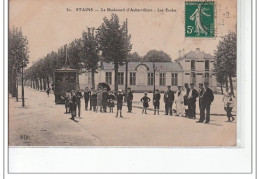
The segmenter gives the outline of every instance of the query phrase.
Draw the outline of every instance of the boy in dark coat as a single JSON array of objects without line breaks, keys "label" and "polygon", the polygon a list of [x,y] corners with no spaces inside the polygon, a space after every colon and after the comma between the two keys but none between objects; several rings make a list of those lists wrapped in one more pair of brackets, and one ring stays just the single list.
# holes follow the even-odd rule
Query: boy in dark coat
[{"label": "boy in dark coat", "polygon": [[77,99],[75,91],[73,90],[72,92],[72,96],[70,101],[70,105],[71,117],[70,119],[75,120],[76,115],[76,111]]},{"label": "boy in dark coat", "polygon": [[116,95],[117,99],[117,112],[116,117],[118,117],[118,113],[120,110],[120,117],[124,117],[122,116],[122,112],[123,100],[124,95],[121,89],[119,89]]},{"label": "boy in dark coat", "polygon": [[103,112],[107,113],[105,112],[107,112],[107,108],[108,96],[107,88],[104,88],[102,95],[102,102]]},{"label": "boy in dark coat", "polygon": [[128,112],[131,113],[132,111],[132,106],[133,94],[130,87],[129,89],[128,87],[129,92],[127,94],[127,102]]},{"label": "boy in dark coat", "polygon": [[98,110],[96,109],[97,105],[97,95],[95,90],[93,90],[91,96],[91,104],[93,108],[93,112],[94,111]]},{"label": "boy in dark coat", "polygon": [[142,114],[144,113],[147,114],[147,112],[146,111],[149,106],[150,99],[151,98],[147,97],[147,92],[145,92],[144,95],[145,96],[141,98],[141,102],[143,103],[143,107]]},{"label": "boy in dark coat", "polygon": [[114,96],[112,91],[109,91],[108,100],[108,106],[110,110],[110,113],[113,113],[114,104],[115,96]]}]

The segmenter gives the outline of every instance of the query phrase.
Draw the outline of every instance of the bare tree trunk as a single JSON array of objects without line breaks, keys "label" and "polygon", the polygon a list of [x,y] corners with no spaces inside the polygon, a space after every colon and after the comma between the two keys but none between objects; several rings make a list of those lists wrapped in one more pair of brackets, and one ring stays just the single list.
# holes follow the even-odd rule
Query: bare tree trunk
[{"label": "bare tree trunk", "polygon": [[43,88],[45,92],[46,90],[46,82],[45,78],[42,79],[43,83]]},{"label": "bare tree trunk", "polygon": [[228,85],[228,79],[227,77],[225,81],[226,83],[226,90],[229,86]]},{"label": "bare tree trunk", "polygon": [[223,85],[222,82],[220,88],[221,86],[221,93],[223,96]]},{"label": "bare tree trunk", "polygon": [[47,88],[49,88],[49,77],[47,76],[46,80],[47,78]]},{"label": "bare tree trunk", "polygon": [[42,90],[42,80],[43,79],[39,78],[40,82],[40,90]]},{"label": "bare tree trunk", "polygon": [[118,66],[119,68],[118,62],[115,62],[114,64],[115,72],[115,76],[114,83],[115,81],[114,87],[114,91],[118,91]]},{"label": "bare tree trunk", "polygon": [[231,75],[229,75],[229,78],[230,86],[231,93],[234,97],[233,84]]},{"label": "bare tree trunk", "polygon": [[93,69],[92,68],[91,73],[92,87],[93,88],[95,88],[95,69]]},{"label": "bare tree trunk", "polygon": [[18,101],[18,78],[16,76],[16,101]]}]

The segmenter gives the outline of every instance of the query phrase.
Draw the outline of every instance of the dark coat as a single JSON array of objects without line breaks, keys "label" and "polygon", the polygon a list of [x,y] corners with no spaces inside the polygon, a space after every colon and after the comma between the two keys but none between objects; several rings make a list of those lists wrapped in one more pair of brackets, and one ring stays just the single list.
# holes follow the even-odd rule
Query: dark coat
[{"label": "dark coat", "polygon": [[76,92],[76,102],[79,104],[81,102],[82,94],[80,91],[78,92]]},{"label": "dark coat", "polygon": [[205,89],[205,90],[202,96],[201,101],[202,104],[210,105],[214,100],[214,96],[213,91],[209,88]]},{"label": "dark coat", "polygon": [[89,100],[90,96],[91,96],[91,92],[89,91],[86,92],[85,90],[84,95],[85,100]]},{"label": "dark coat", "polygon": [[192,93],[190,98],[189,99],[190,104],[191,103],[195,103],[196,101],[197,96],[198,98],[198,93],[196,89],[192,89]]},{"label": "dark coat", "polygon": [[108,107],[114,107],[114,103],[115,97],[114,95],[108,95]]},{"label": "dark coat", "polygon": [[133,94],[131,90],[129,93],[128,91],[127,98],[128,101],[133,100]]},{"label": "dark coat", "polygon": [[174,92],[170,90],[167,91],[167,96],[164,98],[166,98],[165,101],[169,102],[167,103],[172,103],[174,100]]},{"label": "dark coat", "polygon": [[160,103],[161,94],[160,93],[156,93],[153,97],[153,104],[156,106],[158,106]]},{"label": "dark coat", "polygon": [[141,102],[143,103],[143,107],[145,107],[145,108],[149,107],[150,98],[146,96],[145,95],[142,99],[141,97]]},{"label": "dark coat", "polygon": [[105,104],[107,103],[108,97],[108,92],[104,91],[102,94],[102,103]]},{"label": "dark coat", "polygon": [[97,94],[92,94],[91,97],[91,102],[92,106],[97,106]]}]

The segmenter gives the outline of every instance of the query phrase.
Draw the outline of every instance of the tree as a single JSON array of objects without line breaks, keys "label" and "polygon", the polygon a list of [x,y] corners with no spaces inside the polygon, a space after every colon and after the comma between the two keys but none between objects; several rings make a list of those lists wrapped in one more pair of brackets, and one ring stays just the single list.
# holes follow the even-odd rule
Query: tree
[{"label": "tree", "polygon": [[162,51],[152,50],[150,50],[143,58],[144,61],[147,62],[171,62],[171,57],[166,53]]},{"label": "tree", "polygon": [[82,40],[80,39],[76,39],[70,43],[67,50],[68,62],[72,68],[77,69],[79,72],[82,68],[82,62],[80,54],[81,53],[82,45]]},{"label": "tree", "polygon": [[214,54],[215,61],[214,62],[214,70],[216,74],[217,78],[217,80],[220,84],[224,83],[226,78],[229,80],[231,93],[234,95],[232,77],[236,77],[236,72],[237,54],[236,56],[237,49],[237,45],[236,47],[237,41],[237,36],[235,32],[230,32],[228,35],[224,36],[217,47],[217,49]]},{"label": "tree", "polygon": [[28,41],[26,36],[24,36],[21,30],[15,27],[11,28],[13,29],[9,29],[8,44],[8,61],[9,81],[9,92],[13,95],[11,96],[16,97],[17,102],[18,100],[18,78],[17,80],[18,73],[21,73],[22,77],[22,104],[24,108],[24,97],[23,76],[23,70],[27,65],[29,62],[29,55]]},{"label": "tree", "polygon": [[94,34],[94,29],[88,29],[88,32],[83,31],[82,36],[82,46],[81,53],[80,53],[84,66],[88,71],[89,69],[91,73],[92,87],[95,88],[95,81],[94,76],[96,71],[98,67],[98,64],[100,60],[99,53],[99,45],[97,40]]},{"label": "tree", "polygon": [[115,90],[118,90],[118,71],[119,65],[123,65],[123,62],[126,62],[128,53],[132,50],[132,46],[130,43],[131,36],[127,34],[126,27],[126,23],[124,22],[122,26],[119,23],[119,18],[116,14],[112,14],[111,19],[107,19],[105,16],[104,21],[100,27],[97,36],[100,45],[100,49],[102,53],[102,56],[106,62],[113,62],[114,64],[115,76],[114,82],[115,80]]},{"label": "tree", "polygon": [[137,52],[133,52],[135,53],[130,53],[128,57],[128,61],[131,62],[142,62],[143,60],[144,59],[140,56],[139,55]]}]

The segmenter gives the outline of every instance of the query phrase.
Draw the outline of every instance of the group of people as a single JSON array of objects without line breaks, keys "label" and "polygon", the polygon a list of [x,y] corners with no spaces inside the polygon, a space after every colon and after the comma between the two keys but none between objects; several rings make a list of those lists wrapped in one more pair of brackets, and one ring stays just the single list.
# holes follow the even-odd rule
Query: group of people
[{"label": "group of people", "polygon": [[[210,123],[210,110],[211,104],[214,99],[214,95],[212,90],[208,87],[208,83],[206,81],[204,84],[200,83],[198,92],[194,87],[194,84],[191,82],[189,86],[187,82],[184,85],[184,89],[179,85],[177,92],[172,91],[170,85],[165,93],[164,91],[165,115],[170,115],[172,116],[174,112],[176,116],[181,116],[186,117],[190,119],[196,119],[196,102],[198,97],[199,108],[200,110],[200,117],[197,123]],[[116,100],[116,117],[123,117],[122,114],[123,101],[125,97],[127,102],[128,113],[132,113],[132,109],[133,93],[129,87],[126,94],[120,89],[118,91],[114,92],[105,88],[100,87],[96,90],[92,87],[90,91],[86,86],[83,96],[79,89],[73,90],[70,92],[68,89],[64,98],[65,102],[66,113],[71,113],[71,119],[74,120],[77,115],[77,113],[80,118],[81,104],[81,98],[85,97],[84,98],[85,102],[85,110],[92,110],[96,112],[102,112],[106,113],[109,108],[109,113],[114,113],[115,102]],[[225,111],[227,112],[228,122],[235,120],[231,113],[233,108],[233,96],[229,93],[224,96],[223,100],[225,107]],[[159,90],[155,90],[152,101],[154,108],[154,115],[159,115],[160,107],[161,94]],[[142,102],[143,106],[142,114],[147,114],[147,110],[149,106],[149,102],[151,101],[146,92],[145,92],[143,97],[139,100]]]}]

